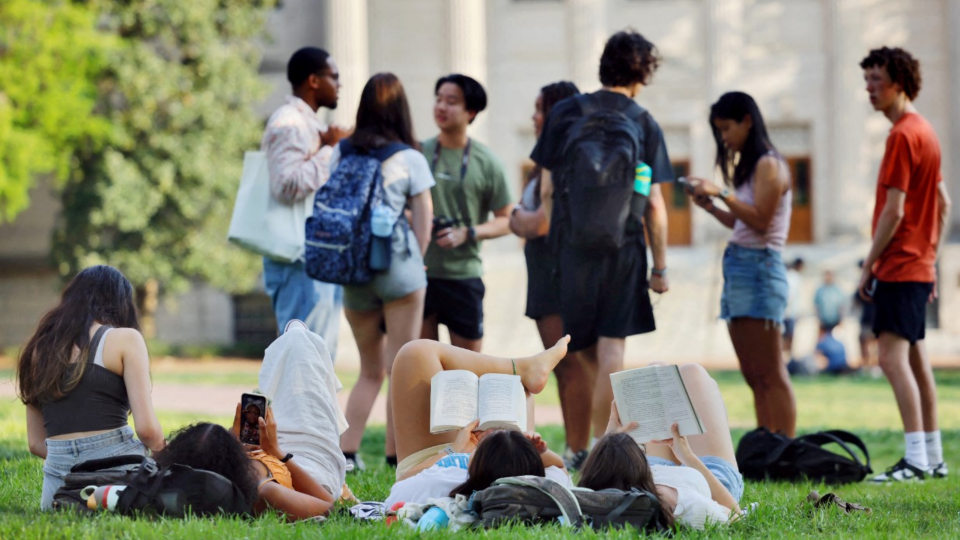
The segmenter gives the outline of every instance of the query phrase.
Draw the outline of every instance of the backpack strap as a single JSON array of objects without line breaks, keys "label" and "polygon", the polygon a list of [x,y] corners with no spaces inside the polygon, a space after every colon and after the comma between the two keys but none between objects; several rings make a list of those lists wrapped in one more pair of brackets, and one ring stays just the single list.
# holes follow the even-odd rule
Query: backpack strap
[{"label": "backpack strap", "polygon": [[90,460],[77,464],[70,469],[72,473],[96,472],[101,470],[134,465],[142,465],[153,461],[152,459],[141,455],[122,455],[100,459]]},{"label": "backpack strap", "polygon": [[624,511],[632,505],[635,500],[644,494],[635,488],[631,488],[630,492],[627,492],[622,503],[602,517],[610,523],[620,517]]},{"label": "backpack strap", "polygon": [[504,477],[494,482],[495,485],[511,485],[528,487],[536,490],[547,496],[556,504],[564,518],[564,527],[572,526],[578,529],[582,527],[584,518],[578,501],[575,495],[567,488],[552,480],[543,477],[531,476]]},{"label": "backpack strap", "polygon": [[[796,440],[807,442],[819,446],[834,443],[844,449],[857,464],[869,474],[872,470],[868,451],[865,445],[860,438],[853,434],[842,430],[828,430],[830,431],[819,432],[801,436]],[[864,456],[866,461],[865,465],[846,443],[850,443],[860,449]]]},{"label": "backpack strap", "polygon": [[411,149],[411,146],[398,142],[394,142],[370,152],[370,153],[382,163],[397,153],[404,150]]}]

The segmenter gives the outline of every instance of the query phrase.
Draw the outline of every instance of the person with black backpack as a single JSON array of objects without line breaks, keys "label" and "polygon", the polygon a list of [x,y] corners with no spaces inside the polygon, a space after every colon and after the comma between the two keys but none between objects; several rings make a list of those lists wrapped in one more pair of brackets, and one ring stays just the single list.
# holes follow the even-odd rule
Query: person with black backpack
[{"label": "person with black backpack", "polygon": [[[571,335],[570,351],[577,351],[583,360],[598,367],[592,405],[593,433],[602,435],[613,396],[609,375],[623,368],[625,337],[656,330],[648,288],[662,294],[668,290],[666,255],[666,209],[658,183],[674,180],[661,128],[649,113],[633,100],[648,82],[660,62],[654,45],[633,30],[620,32],[609,38],[600,61],[601,91],[568,98],[553,106],[531,158],[541,169],[542,205],[550,221],[550,239],[558,251],[561,298],[560,311],[565,331]],[[649,281],[644,229],[646,225],[653,255],[653,267]]]}]

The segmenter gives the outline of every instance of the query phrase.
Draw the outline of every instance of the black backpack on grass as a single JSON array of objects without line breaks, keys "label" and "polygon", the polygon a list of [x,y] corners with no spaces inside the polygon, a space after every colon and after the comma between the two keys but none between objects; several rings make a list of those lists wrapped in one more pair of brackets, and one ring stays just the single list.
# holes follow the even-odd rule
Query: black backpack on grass
[{"label": "black backpack on grass", "polygon": [[250,509],[241,492],[230,480],[216,473],[180,465],[160,468],[152,458],[134,455],[126,455],[87,461],[74,466],[66,477],[64,485],[55,493],[53,505],[54,509],[70,509],[82,513],[94,513],[98,511],[88,508],[86,499],[80,493],[89,486],[123,485],[127,487],[121,492],[114,512],[121,515],[141,514],[180,518],[189,514],[198,516],[248,513]]},{"label": "black backpack on grass", "polygon": [[635,489],[628,491],[609,489],[596,491],[577,488],[571,490],[550,479],[536,476],[499,478],[493,485],[474,494],[472,510],[479,516],[479,525],[489,528],[516,521],[528,524],[559,523],[579,529],[586,526],[596,529],[609,527],[618,528],[629,525],[640,530],[663,530],[660,521],[660,503],[656,496],[648,492]]},{"label": "black backpack on grass", "polygon": [[[812,433],[792,439],[780,433],[773,433],[762,427],[745,434],[739,442],[736,457],[741,474],[747,479],[757,481],[771,480],[792,482],[805,480],[820,481],[829,484],[839,484],[859,482],[872,472],[868,450],[860,438],[849,432],[837,430]],[[822,447],[832,443],[837,444],[849,457],[835,453]],[[851,445],[862,451],[864,461],[852,450]]]}]

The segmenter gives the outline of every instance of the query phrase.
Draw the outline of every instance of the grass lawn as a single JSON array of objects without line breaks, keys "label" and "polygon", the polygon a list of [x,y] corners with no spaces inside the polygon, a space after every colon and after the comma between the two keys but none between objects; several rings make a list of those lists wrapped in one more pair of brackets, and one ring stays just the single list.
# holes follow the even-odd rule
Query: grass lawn
[{"label": "grass lawn", "polygon": [[[905,486],[876,486],[861,484],[832,488],[808,484],[747,484],[743,502],[760,502],[759,509],[750,517],[732,525],[705,532],[681,531],[681,536],[695,538],[821,538],[866,538],[915,537],[960,538],[960,478],[954,470],[952,478]],[[155,538],[159,539],[198,538],[293,538],[416,537],[415,532],[401,527],[386,528],[380,524],[359,524],[340,514],[323,524],[287,524],[272,516],[249,521],[240,519],[138,520],[106,515],[85,519],[64,515],[41,514],[38,510],[42,461],[28,454],[22,405],[5,400],[0,403],[0,540],[54,538]],[[872,454],[875,469],[879,470],[894,463],[902,455],[902,439],[896,407],[886,381],[866,378],[815,378],[796,381],[800,432],[831,427],[854,431],[865,440]],[[382,464],[383,428],[374,425],[369,431],[362,450],[369,469],[366,473],[348,477],[348,482],[361,500],[383,500],[389,491],[393,472]],[[960,451],[960,372],[938,372],[945,454],[955,468]],[[716,375],[726,400],[736,440],[752,423],[751,395],[738,373],[720,373]],[[812,510],[801,502],[810,490],[833,491],[845,499],[873,508],[870,515],[845,515],[834,510]],[[538,529],[517,527],[483,532],[483,536],[501,538],[567,537],[570,533],[552,526]],[[171,382],[246,384],[249,375],[189,377],[172,373],[161,376]],[[212,418],[160,412],[161,422],[168,431],[201,419],[227,424],[227,417]],[[563,432],[561,426],[545,426],[540,430],[554,449],[562,449]],[[540,401],[545,404],[556,404],[555,388],[549,386]],[[612,536],[633,537],[636,532],[620,532]],[[342,377],[348,386],[352,377]]]}]

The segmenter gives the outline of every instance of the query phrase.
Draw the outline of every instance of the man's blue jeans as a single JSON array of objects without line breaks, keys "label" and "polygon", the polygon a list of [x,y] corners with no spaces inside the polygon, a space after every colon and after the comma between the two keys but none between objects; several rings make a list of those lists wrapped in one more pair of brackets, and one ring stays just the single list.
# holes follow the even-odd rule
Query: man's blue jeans
[{"label": "man's blue jeans", "polygon": [[264,258],[264,288],[271,299],[278,326],[278,330],[282,333],[289,320],[296,319],[303,320],[309,329],[323,338],[332,358],[335,359],[342,306],[343,291],[341,286],[317,281],[306,275],[303,262],[288,264]]}]

